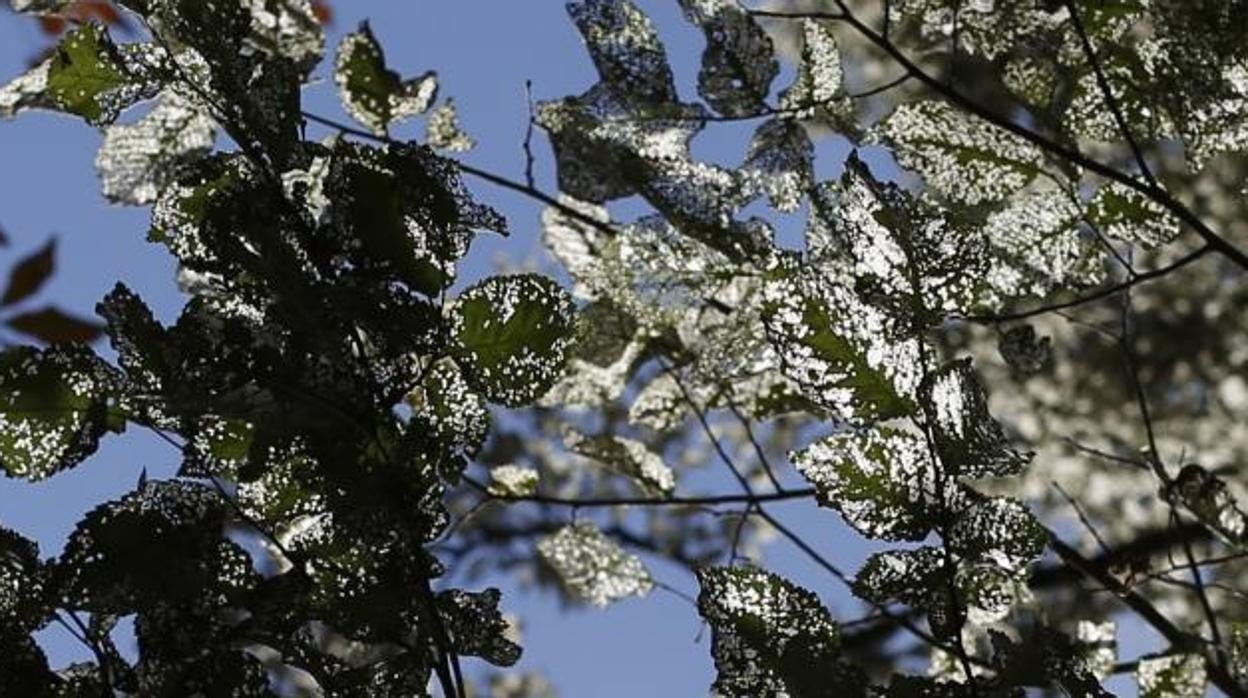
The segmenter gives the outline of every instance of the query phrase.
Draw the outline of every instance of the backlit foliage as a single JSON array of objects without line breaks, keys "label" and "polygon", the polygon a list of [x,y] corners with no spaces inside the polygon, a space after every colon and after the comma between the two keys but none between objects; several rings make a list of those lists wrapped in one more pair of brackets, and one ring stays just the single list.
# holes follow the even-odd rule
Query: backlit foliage
[{"label": "backlit foliage", "polygon": [[[325,32],[307,0],[127,0],[142,37],[122,44],[106,26],[87,22],[67,32],[56,51],[0,90],[0,115],[50,108],[105,130],[97,165],[109,200],[153,207],[149,239],[170,249],[191,297],[177,322],[166,327],[123,285],[100,302],[116,365],[83,346],[13,347],[0,357],[0,463],[9,476],[36,480],[82,463],[110,431],[153,429],[181,448],[181,471],[88,512],[60,557],[46,561],[18,532],[0,531],[0,672],[32,695],[77,695],[107,687],[134,694],[263,695],[296,671],[325,695],[460,695],[460,656],[509,667],[521,656],[497,590],[463,591],[439,580],[449,566],[467,578],[499,569],[597,607],[697,582],[697,610],[709,626],[717,696],[1011,696],[1037,691],[1109,696],[1101,681],[1132,672],[1142,696],[1245,695],[1248,613],[1243,606],[1248,397],[1243,284],[1248,75],[1243,2],[1009,2],[806,0],[758,5],[731,0],[673,0],[697,41],[697,75],[677,76],[657,24],[633,0],[582,0],[567,7],[599,78],[581,94],[537,101],[532,124],[551,144],[558,192],[545,193],[449,158],[474,145],[433,74],[393,66],[367,23],[338,42],[331,80],[359,128],[301,111],[300,95],[326,50]],[[479,231],[507,232],[507,223],[464,185],[474,175],[542,201],[541,238],[570,283],[520,269],[460,284],[462,261]],[[53,672],[29,635],[63,613],[101,624],[135,613],[137,660],[89,637],[98,663]],[[780,535],[859,601],[862,616],[843,624],[814,593],[758,566],[760,544]],[[857,570],[823,551],[838,518],[871,546]],[[773,512],[790,499],[815,502],[830,526],[794,533]],[[1161,638],[1138,656],[1119,656],[1116,629],[1145,623]],[[734,130],[740,153],[705,160],[697,138],[710,129]],[[671,585],[647,562],[657,556],[691,572]],[[713,466],[735,489],[698,495]],[[390,135],[423,115],[423,141]],[[828,163],[828,132],[850,152]],[[336,130],[321,142],[305,138],[312,123]],[[24,2],[16,9],[48,13],[60,4]]]}]

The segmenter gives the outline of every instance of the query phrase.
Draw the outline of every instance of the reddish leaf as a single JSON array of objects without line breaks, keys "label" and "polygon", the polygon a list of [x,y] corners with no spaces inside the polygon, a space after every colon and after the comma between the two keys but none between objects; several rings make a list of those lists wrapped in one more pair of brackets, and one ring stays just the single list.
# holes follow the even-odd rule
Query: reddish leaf
[{"label": "reddish leaf", "polygon": [[323,25],[328,25],[332,23],[333,19],[333,9],[323,0],[314,0],[312,3],[312,9],[313,13],[319,22]]},{"label": "reddish leaf", "polygon": [[36,338],[50,344],[57,343],[91,343],[103,334],[103,326],[87,320],[70,316],[55,308],[49,307],[39,310],[14,316],[7,321],[8,327]]},{"label": "reddish leaf", "polygon": [[61,34],[67,26],[67,22],[63,18],[54,16],[40,16],[37,20],[42,30],[46,34],[55,36]]},{"label": "reddish leaf", "polygon": [[37,292],[55,270],[55,253],[56,241],[54,237],[39,251],[21,260],[11,273],[7,288],[0,300],[0,306],[7,306],[22,300]]}]

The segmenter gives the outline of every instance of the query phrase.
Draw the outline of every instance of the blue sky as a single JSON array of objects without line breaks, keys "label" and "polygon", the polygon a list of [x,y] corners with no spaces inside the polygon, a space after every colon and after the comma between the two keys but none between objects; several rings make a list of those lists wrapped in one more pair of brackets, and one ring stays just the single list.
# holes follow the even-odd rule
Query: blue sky
[{"label": "blue sky", "polygon": [[[464,160],[503,175],[523,180],[524,160],[521,147],[528,119],[524,83],[530,79],[537,99],[582,92],[597,78],[561,2],[490,0],[337,0],[331,42],[369,17],[393,67],[410,76],[432,68],[439,72],[442,94],[455,98],[463,125],[479,144]],[[55,234],[61,242],[58,272],[41,297],[85,316],[119,279],[138,291],[166,323],[175,319],[183,301],[173,282],[174,266],[163,248],[145,242],[148,211],[110,206],[103,200],[92,163],[101,136],[77,120],[39,112],[0,125],[0,225],[14,242],[4,254],[5,267]],[[708,635],[688,602],[663,591],[604,610],[564,609],[552,594],[522,592],[506,577],[491,581],[504,590],[504,607],[525,619],[525,655],[518,667],[544,671],[564,696],[704,696],[713,678]],[[0,522],[38,539],[46,556],[56,554],[79,517],[95,504],[130,491],[144,468],[152,478],[172,476],[178,455],[157,439],[134,432],[106,441],[98,454],[80,467],[37,485],[0,479]],[[539,206],[517,194],[470,181],[479,198],[499,208],[510,219],[512,238],[481,237],[471,252],[464,276],[470,280],[489,272],[498,254],[519,261],[543,254],[537,239]],[[773,513],[805,532],[814,546],[852,574],[871,548],[845,528],[836,515],[801,503],[772,506]],[[664,34],[683,96],[692,100],[702,38],[682,20],[675,0],[640,1]],[[856,617],[858,608],[831,579],[782,542],[768,550],[768,565],[820,593],[841,617]],[[15,76],[45,42],[32,23],[0,14],[0,80]],[[731,162],[740,158],[748,130],[729,127],[698,138],[698,156]],[[319,84],[307,89],[305,105],[317,113],[346,121],[324,64]],[[42,637],[54,664],[87,657],[70,639],[51,630]],[[654,573],[663,582],[696,595],[696,584],[688,572],[654,561]],[[554,192],[550,152],[540,134],[535,140],[538,186]],[[821,141],[822,170],[838,169],[844,143]],[[398,129],[398,136],[419,136],[419,124]]]}]

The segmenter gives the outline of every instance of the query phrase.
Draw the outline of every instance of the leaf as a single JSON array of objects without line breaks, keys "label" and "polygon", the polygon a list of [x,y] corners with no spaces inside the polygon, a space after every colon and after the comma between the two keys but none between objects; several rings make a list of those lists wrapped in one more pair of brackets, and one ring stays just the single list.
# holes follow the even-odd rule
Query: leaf
[{"label": "leaf", "polygon": [[1242,543],[1248,530],[1248,518],[1241,510],[1235,497],[1227,483],[1198,464],[1185,464],[1163,492],[1167,500],[1183,506],[1196,515],[1199,520],[1233,544],[1238,545]]},{"label": "leaf", "polygon": [[47,657],[28,631],[0,624],[0,685],[5,687],[6,692],[14,692],[14,695],[29,696],[33,698],[59,698],[62,693],[56,690],[59,678],[49,669]]},{"label": "leaf", "polygon": [[604,607],[613,602],[631,596],[646,596],[654,585],[651,575],[639,558],[625,551],[616,543],[605,535],[593,523],[581,522],[564,527],[555,534],[539,539],[537,549],[545,563],[555,571],[568,593],[573,597],[598,607]]},{"label": "leaf", "polygon": [[[627,103],[664,104],[676,101],[676,91],[672,71],[667,61],[665,50],[650,19],[629,0],[586,0],[567,4],[567,9],[583,38],[604,84],[614,97]],[[585,198],[569,191],[574,197]]]},{"label": "leaf", "polygon": [[938,497],[941,475],[937,470],[923,438],[915,434],[885,427],[831,436],[791,455],[792,462],[802,475],[815,486],[819,504],[839,511],[849,525],[868,537],[889,540],[922,540],[937,522],[943,507]]},{"label": "leaf", "polygon": [[385,57],[367,22],[363,22],[357,31],[346,35],[339,45],[334,75],[342,99],[352,117],[378,135],[384,135],[393,123],[427,111],[437,97],[437,75],[431,71],[412,79],[405,80],[386,66]]},{"label": "leaf", "polygon": [[839,48],[834,35],[824,24],[812,19],[803,19],[801,23],[802,47],[798,71],[793,84],[780,94],[780,108],[794,113],[795,118],[823,121],[852,133],[857,128],[854,122],[854,105],[844,91],[842,62]]},{"label": "leaf", "polygon": [[1033,454],[1014,449],[1001,426],[989,413],[986,392],[969,358],[948,363],[929,376],[924,392],[929,408],[933,441],[946,471],[953,475],[972,478],[990,476],[1002,477],[1021,474]]},{"label": "leaf", "polygon": [[[1081,638],[1077,639],[1045,626],[1020,628],[1018,642],[998,630],[989,630],[989,636],[993,649],[993,662],[997,667],[998,675],[1008,686],[1023,686],[1037,688],[1060,688],[1066,695],[1109,698],[1113,695],[1103,688],[1088,662],[1086,655],[1089,645]],[[1112,640],[1112,622],[1110,636]]]},{"label": "leaf", "polygon": [[486,401],[470,387],[460,367],[450,360],[443,360],[434,365],[428,372],[422,384],[407,396],[406,401],[413,409],[413,420],[429,439],[442,446],[451,458],[464,460],[475,457],[490,434],[491,420]]},{"label": "leaf", "polygon": [[760,187],[767,195],[773,208],[782,212],[793,212],[799,208],[813,182],[813,164],[814,148],[804,128],[797,121],[774,119],[761,125],[752,138],[746,159],[740,171],[748,177],[757,177],[760,181]]},{"label": "leaf", "polygon": [[1004,330],[998,337],[998,350],[1002,358],[1009,367],[1012,375],[1024,378],[1039,373],[1052,364],[1053,351],[1050,338],[1037,335],[1035,327],[1027,322]]},{"label": "leaf", "polygon": [[475,145],[475,140],[463,131],[459,123],[457,111],[454,102],[449,99],[438,107],[429,115],[426,128],[426,143],[434,149],[452,152],[462,152],[472,149]]},{"label": "leaf", "polygon": [[947,592],[945,588],[949,575],[944,551],[933,547],[926,546],[914,549],[892,550],[873,554],[859,571],[854,580],[852,590],[856,596],[877,604],[899,601],[925,610],[933,606],[932,597],[943,599]]},{"label": "leaf", "polygon": [[0,526],[0,627],[20,633],[29,633],[43,627],[52,613],[53,600],[48,597],[49,590],[47,569],[39,556],[39,549],[37,544],[16,532]]},{"label": "leaf", "polygon": [[38,251],[20,260],[10,273],[8,284],[3,295],[0,299],[0,306],[14,305],[36,293],[55,272],[56,239],[52,238]]},{"label": "leaf", "polygon": [[57,573],[68,604],[96,612],[126,614],[138,610],[202,599],[207,594],[223,594],[253,582],[255,574],[246,553],[224,538],[223,527],[228,513],[221,495],[208,485],[183,481],[148,481],[141,489],[90,510],[73,531],[57,564]]},{"label": "leaf", "polygon": [[916,386],[921,358],[914,340],[889,341],[888,326],[890,322],[881,312],[862,303],[850,289],[813,279],[799,277],[770,283],[764,289],[764,320],[767,334],[779,357],[785,374],[798,384],[807,398],[846,419],[875,420],[903,416],[913,413],[915,406],[909,396]]},{"label": "leaf", "polygon": [[947,545],[966,560],[988,562],[1008,571],[1020,572],[1043,552],[1048,539],[1046,529],[1022,503],[1007,497],[988,497],[961,507],[948,534]]},{"label": "leaf", "polygon": [[1178,220],[1163,207],[1152,199],[1118,182],[1109,182],[1102,185],[1089,203],[1087,213],[1089,222],[1108,237],[1138,244],[1145,248],[1160,246],[1173,241],[1181,232]]},{"label": "leaf", "polygon": [[991,251],[991,261],[984,275],[986,283],[993,291],[993,295],[982,299],[987,307],[994,309],[1005,299],[1047,296],[1056,289],[1095,284],[1103,277],[1103,250],[1084,233],[1082,223],[1083,212],[1065,192],[1050,186],[1036,186],[1012,196],[1004,205],[990,213],[979,232]]},{"label": "leaf", "polygon": [[149,77],[136,72],[137,66],[131,64],[141,53],[131,56],[122,53],[112,42],[106,30],[98,25],[88,24],[69,33],[64,37],[49,61],[46,80],[46,94],[57,109],[83,117],[89,124],[100,125],[110,123],[127,107],[142,99],[152,96],[157,84]]},{"label": "leaf", "polygon": [[698,78],[699,93],[718,112],[729,117],[740,117],[761,113],[766,109],[771,83],[780,70],[771,40],[746,9],[736,0],[680,0],[687,19],[702,28],[707,41]]},{"label": "leaf", "polygon": [[527,497],[536,493],[539,482],[539,474],[536,470],[513,465],[502,465],[490,469],[491,482],[487,488],[490,494],[506,497]]},{"label": "leaf", "polygon": [[890,115],[874,128],[873,140],[891,145],[900,165],[919,174],[925,183],[953,202],[973,205],[1001,200],[1028,184],[1042,170],[1043,156],[1036,147],[1005,131],[982,120],[963,113],[945,102],[933,100],[899,105]]},{"label": "leaf", "polygon": [[454,357],[464,367],[467,380],[489,400],[510,406],[524,405],[540,397],[559,377],[573,330],[573,307],[568,293],[550,280],[531,274],[491,277],[463,292],[453,306],[451,324]]},{"label": "leaf", "polygon": [[748,567],[706,567],[697,571],[701,589],[698,599],[699,612],[712,628],[712,652],[718,676],[712,689],[716,695],[728,697],[789,696],[796,698],[868,696],[866,680],[859,671],[840,659],[840,633],[836,622],[814,594],[771,573]]},{"label": "leaf", "polygon": [[153,203],[162,189],[174,181],[183,162],[206,154],[214,145],[216,125],[212,119],[188,101],[174,93],[167,92],[156,107],[136,123],[128,125],[111,125],[104,128],[104,140],[94,162],[103,184],[104,196],[113,202],[130,205],[145,205]]},{"label": "leaf", "polygon": [[28,347],[11,348],[0,355],[0,465],[8,476],[39,480],[78,464],[96,450],[100,436],[110,430],[120,431],[122,427],[112,409],[116,387],[116,373],[88,349],[79,345],[59,345],[41,351]]},{"label": "leaf", "polygon": [[652,496],[666,496],[672,493],[676,486],[675,476],[672,470],[664,461],[661,454],[652,450],[643,442],[628,438],[609,434],[597,436],[588,436],[571,427],[565,427],[563,436],[566,446],[574,452],[599,462],[611,469],[632,479],[642,491]]},{"label": "leaf", "polygon": [[5,321],[9,327],[49,344],[63,343],[68,344],[76,343],[87,344],[94,342],[102,336],[104,328],[97,323],[71,316],[55,308],[49,307],[40,310],[18,314]]},{"label": "leaf", "polygon": [[452,639],[453,648],[458,654],[480,657],[494,665],[504,667],[514,665],[521,657],[521,647],[507,638],[509,625],[499,610],[500,592],[493,587],[481,592],[475,593],[454,589],[439,593],[437,600],[439,611]]},{"label": "leaf", "polygon": [[1141,698],[1200,698],[1206,694],[1207,675],[1204,658],[1197,654],[1175,654],[1166,656],[1147,657],[1140,660],[1137,670],[1138,684]]}]

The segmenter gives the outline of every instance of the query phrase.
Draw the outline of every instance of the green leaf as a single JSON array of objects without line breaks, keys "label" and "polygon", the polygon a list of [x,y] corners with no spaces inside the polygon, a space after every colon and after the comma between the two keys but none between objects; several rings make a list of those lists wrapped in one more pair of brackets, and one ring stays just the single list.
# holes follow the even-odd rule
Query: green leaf
[{"label": "green leaf", "polygon": [[436,364],[428,371],[422,384],[407,395],[406,402],[413,410],[412,426],[422,432],[423,437],[438,446],[461,466],[478,453],[489,435],[491,424],[489,409],[484,398],[472,389],[459,366],[449,359],[444,359]]},{"label": "green leaf", "polygon": [[226,593],[254,581],[255,575],[249,557],[224,537],[223,528],[228,512],[221,495],[210,486],[182,481],[151,481],[117,501],[105,503],[88,512],[73,531],[57,564],[57,574],[67,604],[96,612],[124,614],[169,603],[175,604],[200,599],[206,594]]},{"label": "green leaf", "polygon": [[843,433],[829,437],[791,455],[794,465],[815,487],[820,504],[839,511],[849,525],[868,537],[889,540],[922,540],[937,522],[942,508],[938,495],[941,475],[937,470],[922,436],[886,427]]},{"label": "green leaf", "polygon": [[887,329],[890,321],[879,311],[864,304],[852,290],[813,279],[787,279],[771,282],[764,290],[765,311],[763,317],[768,335],[779,357],[785,374],[801,387],[806,397],[846,419],[879,420],[910,415],[916,409],[910,396],[915,388],[921,359],[916,342],[898,337],[892,342]]},{"label": "green leaf", "polygon": [[540,397],[559,377],[573,330],[573,306],[567,292],[546,278],[531,274],[493,277],[477,284],[462,293],[453,306],[451,323],[455,358],[464,368],[467,380],[489,400],[510,406],[524,405]]},{"label": "green leaf", "polygon": [[1020,572],[1044,551],[1048,538],[1046,529],[1022,503],[1007,497],[987,497],[961,507],[948,534],[947,545],[966,560],[988,562],[1008,571]]},{"label": "green leaf", "polygon": [[725,116],[738,117],[761,113],[766,109],[771,83],[780,70],[771,40],[746,9],[736,0],[680,0],[687,19],[702,28],[707,40],[698,79],[699,92],[713,108]]},{"label": "green leaf", "polygon": [[972,205],[1001,200],[1024,187],[1043,169],[1042,151],[1025,141],[981,119],[968,115],[942,100],[901,104],[874,129],[873,139],[892,146],[900,166],[918,173],[928,185],[952,201]]},{"label": "green leaf", "polygon": [[0,301],[0,306],[6,306],[18,303],[36,293],[55,272],[56,239],[52,238],[38,251],[20,260],[10,273],[8,284]]},{"label": "green leaf", "polygon": [[897,601],[927,610],[937,606],[932,599],[945,599],[949,576],[945,551],[928,546],[913,549],[893,550],[873,554],[858,572],[853,583],[852,590],[855,595],[870,602],[880,604]]},{"label": "green leaf", "polygon": [[174,181],[184,161],[205,155],[214,145],[216,124],[210,117],[187,100],[172,92],[166,92],[158,105],[138,122],[127,125],[109,125],[104,130],[104,140],[95,160],[95,165],[102,181],[104,194],[111,202],[131,205],[145,205],[153,203],[162,189]]},{"label": "green leaf", "polygon": [[53,612],[53,599],[49,598],[48,572],[39,555],[39,545],[16,532],[0,526],[0,627],[20,633],[29,633],[43,627]]},{"label": "green leaf", "polygon": [[1089,222],[1103,234],[1112,238],[1138,244],[1145,248],[1160,246],[1173,241],[1181,232],[1178,220],[1156,201],[1118,182],[1108,182],[1100,187],[1088,205],[1087,215]]},{"label": "green leaf", "polygon": [[382,49],[367,22],[363,22],[357,31],[346,35],[339,45],[334,76],[344,103],[352,116],[376,134],[384,135],[393,123],[426,112],[434,102],[437,92],[437,75],[431,71],[413,79],[405,80],[387,66]]},{"label": "green leaf", "polygon": [[78,345],[63,345],[41,350],[25,347],[12,348],[0,355],[0,465],[8,476],[39,480],[79,463],[96,450],[100,437],[109,430],[122,430],[112,404],[116,401],[117,378],[115,372],[88,349]]},{"label": "green leaf", "polygon": [[507,638],[509,625],[499,610],[500,592],[493,587],[481,592],[475,593],[458,590],[448,590],[438,594],[438,607],[451,638],[454,650],[463,655],[480,657],[494,665],[504,667],[514,665],[521,657],[521,647]]},{"label": "green leaf", "polygon": [[50,59],[46,80],[46,92],[52,103],[60,110],[80,116],[93,125],[109,124],[126,108],[139,100],[152,96],[157,86],[150,78],[137,73],[129,58],[114,45],[103,27],[89,24],[76,29],[65,36]]},{"label": "green leaf", "polygon": [[1001,426],[988,412],[987,395],[970,359],[948,362],[928,378],[924,391],[929,406],[933,441],[946,471],[953,475],[967,477],[1008,476],[1020,474],[1031,459],[1031,453],[1018,451],[1010,443]]},{"label": "green leaf", "polygon": [[708,567],[697,571],[701,590],[698,599],[699,612],[712,628],[712,653],[718,673],[713,689],[717,695],[728,697],[789,696],[796,698],[867,696],[867,684],[861,672],[840,659],[840,633],[836,622],[814,594],[771,573],[749,567]]},{"label": "green leaf", "polygon": [[556,533],[538,540],[537,548],[543,560],[558,576],[567,592],[574,598],[601,607],[630,596],[646,596],[655,585],[650,573],[639,558],[625,551],[592,523],[582,522],[564,527]]},{"label": "green leaf", "polygon": [[1141,698],[1200,698],[1206,694],[1207,676],[1204,657],[1197,654],[1175,654],[1165,656],[1147,657],[1140,660],[1137,670],[1138,684]]},{"label": "green leaf", "polygon": [[781,109],[792,111],[797,118],[815,120],[825,122],[851,134],[857,131],[854,116],[854,105],[845,93],[843,83],[843,72],[840,51],[835,37],[828,27],[814,19],[803,19],[801,24],[802,46],[801,57],[793,84],[782,93],[780,104]]}]

